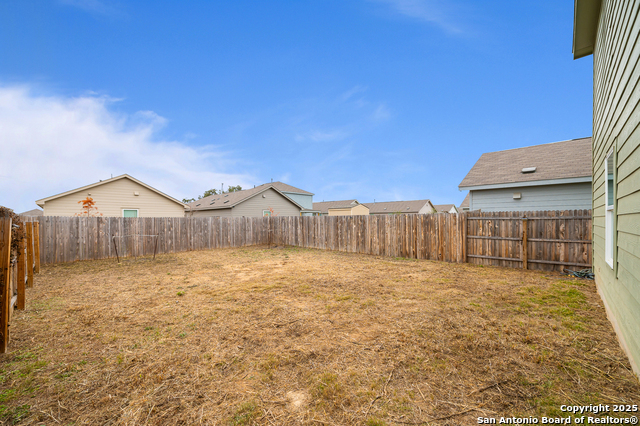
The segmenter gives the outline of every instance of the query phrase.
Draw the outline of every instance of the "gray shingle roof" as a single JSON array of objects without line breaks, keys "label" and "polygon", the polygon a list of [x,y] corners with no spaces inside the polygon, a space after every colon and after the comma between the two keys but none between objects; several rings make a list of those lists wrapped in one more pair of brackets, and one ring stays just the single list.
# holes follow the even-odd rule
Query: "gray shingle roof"
[{"label": "gray shingle roof", "polygon": [[434,205],[434,209],[435,208],[437,212],[448,212],[456,205],[452,204],[444,204],[440,205]]},{"label": "gray shingle roof", "polygon": [[462,203],[460,204],[459,209],[463,209],[464,208],[468,209],[470,206],[469,196],[469,192],[467,192],[467,194]]},{"label": "gray shingle roof", "polygon": [[370,214],[393,213],[418,213],[427,203],[431,202],[427,199],[423,200],[400,201],[368,203],[365,205],[369,208]]},{"label": "gray shingle roof", "polygon": [[283,192],[300,193],[298,194],[314,195],[313,193],[297,188],[282,182],[276,181],[278,182],[272,182],[271,184],[280,191]]},{"label": "gray shingle roof", "polygon": [[357,200],[353,199],[349,200],[330,201],[320,202],[313,202],[313,210],[317,210],[324,214],[328,214],[328,209],[332,208],[350,208],[360,204]]},{"label": "gray shingle roof", "polygon": [[43,216],[43,210],[38,209],[34,209],[21,213],[19,213],[19,216],[28,216],[30,217]]},{"label": "gray shingle roof", "polygon": [[[460,184],[459,188],[496,184],[501,184],[584,177],[590,177],[592,172],[591,157],[591,137],[584,138],[489,153],[483,154]],[[522,173],[522,168],[536,167],[536,171],[532,173]]]},{"label": "gray shingle roof", "polygon": [[[294,189],[286,192],[298,192],[303,193],[307,192],[294,187],[278,182],[273,182],[260,185],[254,188],[228,193],[213,195],[195,201],[187,204],[193,210],[209,210],[230,208],[272,187],[282,193],[282,188],[288,187],[288,188]],[[289,201],[301,208],[303,207],[283,194]]]}]

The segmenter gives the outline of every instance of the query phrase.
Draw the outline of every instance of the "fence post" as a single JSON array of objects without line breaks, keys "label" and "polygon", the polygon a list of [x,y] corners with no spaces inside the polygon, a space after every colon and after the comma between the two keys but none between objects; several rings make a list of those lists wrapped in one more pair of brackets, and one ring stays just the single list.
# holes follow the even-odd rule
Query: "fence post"
[{"label": "fence post", "polygon": [[528,220],[526,214],[522,219],[522,231],[523,229],[522,238],[522,266],[524,270],[528,269]]},{"label": "fence post", "polygon": [[27,251],[26,249],[27,261],[27,287],[32,289],[33,285],[34,265],[33,225],[33,222],[27,222],[26,225]]},{"label": "fence post", "polygon": [[119,262],[120,264],[119,257],[116,244],[115,239],[115,234],[112,238],[113,243],[115,252],[116,254],[118,264]]},{"label": "fence post", "polygon": [[25,287],[26,271],[25,267],[26,263],[26,258],[25,253],[26,245],[25,243],[26,237],[24,233],[26,227],[24,222],[20,224],[22,236],[19,242],[17,261],[17,309],[21,310],[25,310]]},{"label": "fence post", "polygon": [[461,243],[462,249],[462,262],[467,264],[468,260],[467,255],[468,251],[467,247],[468,241],[467,235],[468,231],[468,223],[467,214],[465,213],[460,213],[461,220],[463,221],[462,239]]},{"label": "fence post", "polygon": [[9,313],[11,295],[10,292],[10,265],[11,243],[11,236],[12,222],[11,218],[0,218],[0,285],[2,288],[2,303],[0,309],[0,353],[5,353],[9,339],[8,331]]},{"label": "fence post", "polygon": [[40,223],[38,222],[33,222],[34,240],[34,249],[35,269],[35,273],[39,273],[40,271],[40,245],[39,247],[40,241],[39,233]]}]

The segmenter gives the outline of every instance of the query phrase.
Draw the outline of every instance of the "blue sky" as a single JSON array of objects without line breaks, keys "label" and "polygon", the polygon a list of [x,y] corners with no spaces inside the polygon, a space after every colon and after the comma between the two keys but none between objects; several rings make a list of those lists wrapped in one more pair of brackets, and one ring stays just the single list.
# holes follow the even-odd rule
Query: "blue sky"
[{"label": "blue sky", "polygon": [[435,203],[460,203],[465,194],[456,187],[482,153],[590,136],[592,119],[592,59],[571,60],[573,2],[552,0],[539,2],[454,0],[156,1],[62,0],[0,2],[0,146],[0,203],[19,212],[36,207],[35,200],[126,172],[176,198],[193,197],[222,184],[250,187],[276,179],[315,193],[314,201],[356,198],[362,202],[429,198]]}]

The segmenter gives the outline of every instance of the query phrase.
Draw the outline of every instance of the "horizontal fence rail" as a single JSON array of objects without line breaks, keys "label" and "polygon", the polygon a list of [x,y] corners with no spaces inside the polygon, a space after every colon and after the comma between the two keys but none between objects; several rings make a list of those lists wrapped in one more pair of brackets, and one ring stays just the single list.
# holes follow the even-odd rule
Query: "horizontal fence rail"
[{"label": "horizontal fence rail", "polygon": [[109,258],[121,257],[140,256],[174,252],[254,245],[285,245],[387,256],[494,265],[528,269],[559,270],[565,267],[586,268],[591,266],[591,210],[571,210],[567,211],[521,212],[472,212],[456,214],[441,213],[424,215],[412,214],[358,216],[282,217],[251,218],[247,217],[163,218],[77,217],[41,217],[34,219],[40,223],[40,261],[45,264]]}]

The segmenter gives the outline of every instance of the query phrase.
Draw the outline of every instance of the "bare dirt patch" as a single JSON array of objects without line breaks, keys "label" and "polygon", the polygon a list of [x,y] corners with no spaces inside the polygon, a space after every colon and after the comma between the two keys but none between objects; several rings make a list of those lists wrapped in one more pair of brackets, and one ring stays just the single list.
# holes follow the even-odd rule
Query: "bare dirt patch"
[{"label": "bare dirt patch", "polygon": [[230,425],[309,424],[359,425],[424,424],[477,424],[476,417],[525,416],[568,416],[560,411],[561,404],[638,403],[639,384],[617,342],[593,282],[547,273],[290,248],[255,247],[184,253],[123,261],[105,260],[44,267],[28,295],[27,310],[16,313],[9,354],[0,357],[0,418],[7,424],[117,424],[122,425],[209,424]]}]

